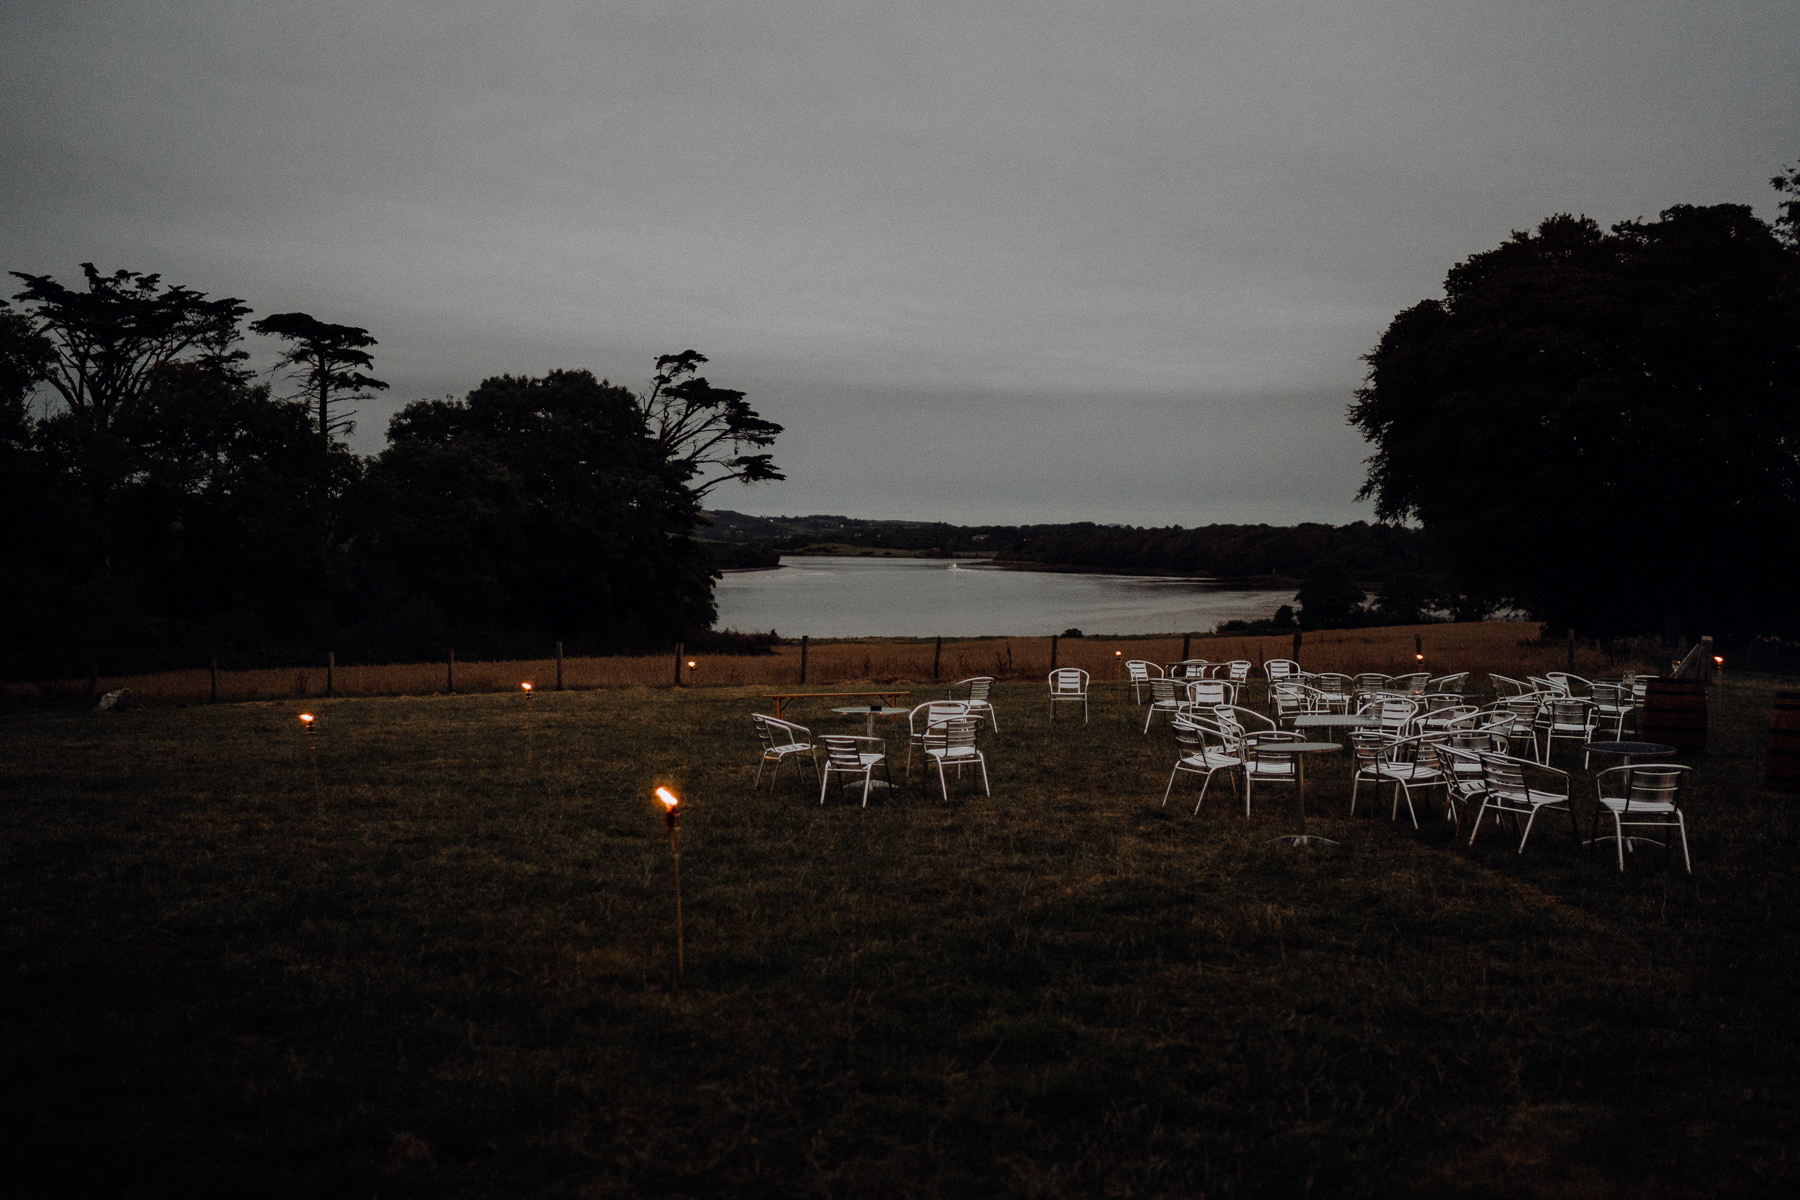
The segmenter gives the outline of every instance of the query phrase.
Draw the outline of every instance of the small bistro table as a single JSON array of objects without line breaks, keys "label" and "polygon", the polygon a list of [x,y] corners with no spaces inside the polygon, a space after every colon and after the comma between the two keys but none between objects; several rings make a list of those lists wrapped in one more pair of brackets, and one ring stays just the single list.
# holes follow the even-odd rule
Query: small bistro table
[{"label": "small bistro table", "polygon": [[1586,743],[1583,747],[1585,754],[1602,754],[1619,756],[1623,764],[1629,766],[1634,758],[1650,756],[1661,757],[1675,754],[1677,748],[1671,744],[1641,741],[1597,741]]},{"label": "small bistro table", "polygon": [[1328,846],[1338,845],[1336,841],[1320,836],[1307,833],[1304,800],[1305,772],[1305,756],[1309,754],[1334,752],[1343,749],[1339,742],[1272,742],[1271,747],[1279,752],[1296,754],[1296,810],[1299,827],[1299,833],[1280,836],[1271,840],[1293,847],[1309,846],[1315,843]]}]

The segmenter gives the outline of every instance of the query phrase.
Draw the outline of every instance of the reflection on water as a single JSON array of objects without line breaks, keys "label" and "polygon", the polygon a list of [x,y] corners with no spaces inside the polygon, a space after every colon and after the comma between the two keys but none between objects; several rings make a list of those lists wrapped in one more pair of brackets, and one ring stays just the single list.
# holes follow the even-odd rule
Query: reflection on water
[{"label": "reflection on water", "polygon": [[729,573],[717,584],[718,628],[745,631],[775,630],[785,637],[1051,635],[1074,627],[1090,634],[1146,634],[1206,632],[1224,620],[1264,618],[1294,599],[1291,590],[1244,590],[1166,578],[1005,570],[986,564],[928,559],[785,556],[780,570]]}]

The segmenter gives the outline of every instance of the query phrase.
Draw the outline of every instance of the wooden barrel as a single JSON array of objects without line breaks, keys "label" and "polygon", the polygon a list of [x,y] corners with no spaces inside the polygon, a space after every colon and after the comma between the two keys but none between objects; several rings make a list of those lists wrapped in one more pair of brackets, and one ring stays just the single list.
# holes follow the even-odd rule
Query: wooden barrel
[{"label": "wooden barrel", "polygon": [[1675,745],[1677,753],[1704,752],[1707,729],[1707,699],[1704,684],[1698,680],[1656,679],[1648,682],[1641,727],[1644,740]]},{"label": "wooden barrel", "polygon": [[1767,758],[1767,785],[1772,789],[1785,792],[1800,792],[1800,692],[1777,692],[1771,719]]}]

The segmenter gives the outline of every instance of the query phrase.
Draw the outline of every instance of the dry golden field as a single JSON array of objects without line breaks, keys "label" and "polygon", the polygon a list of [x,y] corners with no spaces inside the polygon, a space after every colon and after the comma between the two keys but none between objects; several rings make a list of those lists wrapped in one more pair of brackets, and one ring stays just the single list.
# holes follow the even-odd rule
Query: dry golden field
[{"label": "dry golden field", "polygon": [[[1621,668],[1662,666],[1649,648],[1633,654],[1589,643],[1568,644],[1539,641],[1540,626],[1532,622],[1482,622],[1320,631],[1303,635],[1297,658],[1309,671],[1413,670],[1415,652],[1424,654],[1419,667],[1437,674],[1496,671],[1516,678],[1562,668],[1588,677],[1615,676]],[[934,639],[824,639],[805,646],[805,683],[810,685],[933,683],[986,674],[1006,681],[1039,678],[1051,670],[1052,638],[1043,637],[998,638]],[[337,666],[330,672],[329,693],[339,696],[415,695],[516,690],[524,680],[545,691],[556,686],[556,661],[547,659],[461,662]],[[771,656],[684,655],[682,677],[688,685],[793,687],[802,683],[802,645],[789,642]],[[1124,662],[1137,657],[1165,663],[1183,657],[1183,637],[1094,637],[1055,639],[1056,665],[1085,668],[1097,682],[1123,680]],[[574,689],[674,684],[677,659],[671,653],[637,657],[568,658],[563,661],[563,686]],[[328,689],[328,669],[317,667],[217,672],[216,697],[220,702],[324,696]],[[169,703],[201,703],[215,697],[213,673],[202,668],[144,676],[100,676],[97,692],[128,688],[140,700]],[[1187,656],[1217,660],[1246,659],[1254,663],[1295,656],[1293,636],[1195,636],[1187,640]],[[88,694],[89,679],[7,685],[8,698],[73,698]]]}]

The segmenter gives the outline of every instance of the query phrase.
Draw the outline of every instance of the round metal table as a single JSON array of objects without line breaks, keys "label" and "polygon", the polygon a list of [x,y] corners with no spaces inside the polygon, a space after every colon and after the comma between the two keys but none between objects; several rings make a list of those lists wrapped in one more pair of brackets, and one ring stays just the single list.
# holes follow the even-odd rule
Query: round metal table
[{"label": "round metal table", "polygon": [[1307,846],[1315,844],[1334,846],[1339,843],[1327,838],[1307,833],[1304,800],[1305,775],[1304,770],[1305,756],[1309,754],[1334,752],[1343,749],[1338,742],[1291,742],[1279,741],[1270,743],[1271,748],[1283,753],[1296,753],[1296,811],[1299,827],[1299,833],[1280,836],[1271,840],[1294,847]]}]

